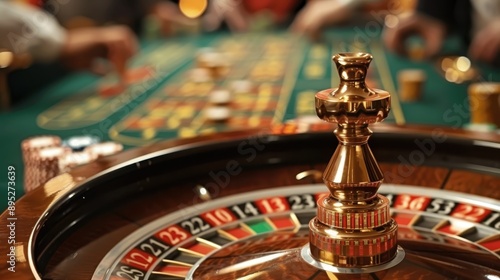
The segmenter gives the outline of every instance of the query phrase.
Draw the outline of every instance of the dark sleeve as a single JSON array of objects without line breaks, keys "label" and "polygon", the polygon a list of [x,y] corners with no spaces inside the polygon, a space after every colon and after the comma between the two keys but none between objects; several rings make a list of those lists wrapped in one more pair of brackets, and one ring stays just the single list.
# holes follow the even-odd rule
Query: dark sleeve
[{"label": "dark sleeve", "polygon": [[455,11],[457,3],[457,0],[419,0],[418,3],[417,10],[422,13],[435,18],[442,21],[449,26],[454,25],[455,19]]},{"label": "dark sleeve", "polygon": [[471,16],[472,6],[469,0],[419,0],[417,8],[419,12],[443,21],[451,30],[459,33],[466,44],[469,44],[470,40],[470,32],[472,24],[472,14]]}]

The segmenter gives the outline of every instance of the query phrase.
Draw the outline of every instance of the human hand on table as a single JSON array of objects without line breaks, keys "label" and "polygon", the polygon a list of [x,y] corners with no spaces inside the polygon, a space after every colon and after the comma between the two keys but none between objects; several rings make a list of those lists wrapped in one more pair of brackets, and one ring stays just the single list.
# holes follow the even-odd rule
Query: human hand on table
[{"label": "human hand on table", "polygon": [[477,33],[473,36],[472,41],[469,47],[468,53],[471,59],[491,63],[497,58],[500,50],[500,17],[491,22]]},{"label": "human hand on table", "polygon": [[309,37],[314,40],[320,39],[320,32],[324,27],[340,23],[350,18],[353,10],[352,6],[345,4],[345,1],[329,0],[325,0],[321,1],[310,1],[297,15],[291,26],[292,31]]},{"label": "human hand on table", "polygon": [[440,50],[447,33],[447,28],[445,24],[438,20],[422,14],[415,13],[407,16],[400,17],[397,25],[392,27],[385,27],[383,35],[383,41],[388,49],[401,55],[406,55],[407,53],[405,46],[405,40],[412,35],[418,35],[422,37],[424,41],[424,53],[426,57],[431,57],[437,54]]},{"label": "human hand on table", "polygon": [[124,79],[127,61],[138,51],[138,43],[135,34],[128,28],[124,26],[111,26],[107,27],[95,27],[70,30],[67,33],[66,39],[62,48],[60,57],[64,65],[71,69],[79,70],[86,69],[95,72],[103,72],[94,68],[95,59],[100,58],[107,59],[115,68],[122,80]]},{"label": "human hand on table", "polygon": [[243,6],[242,1],[238,0],[219,0],[217,1],[210,1],[207,11],[203,17],[203,22],[204,26],[207,30],[212,31],[220,28],[223,22],[227,25],[228,29],[233,32],[247,32],[250,28],[250,16]]},{"label": "human hand on table", "polygon": [[237,5],[231,10],[230,11],[226,11],[224,15],[224,19],[229,29],[233,32],[244,32],[249,30],[250,26],[250,18],[248,14],[243,8],[241,5]]}]

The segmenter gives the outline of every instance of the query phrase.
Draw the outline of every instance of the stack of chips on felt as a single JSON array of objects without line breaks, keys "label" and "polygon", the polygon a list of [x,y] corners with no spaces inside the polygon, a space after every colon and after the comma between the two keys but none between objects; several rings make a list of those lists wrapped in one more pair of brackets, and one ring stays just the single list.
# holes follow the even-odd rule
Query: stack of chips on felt
[{"label": "stack of chips on felt", "polygon": [[89,163],[103,156],[111,155],[119,152],[124,149],[122,145],[114,142],[99,143],[97,138],[89,136],[80,136],[70,138],[64,142],[59,136],[49,135],[43,135],[25,139],[21,144],[22,154],[24,165],[24,189],[26,193],[36,188],[56,176],[77,166]]},{"label": "stack of chips on felt", "polygon": [[477,82],[469,85],[468,92],[470,115],[470,123],[467,128],[471,130],[494,131],[500,129],[500,83],[494,82]]},{"label": "stack of chips on felt", "polygon": [[46,170],[45,166],[50,164],[45,161],[44,154],[40,154],[41,150],[54,148],[55,147],[61,147],[62,140],[56,136],[39,136],[36,137],[25,139],[21,144],[22,153],[24,165],[24,188],[25,192],[30,191],[39,185],[43,183],[49,172],[59,174],[59,167],[54,171]]}]

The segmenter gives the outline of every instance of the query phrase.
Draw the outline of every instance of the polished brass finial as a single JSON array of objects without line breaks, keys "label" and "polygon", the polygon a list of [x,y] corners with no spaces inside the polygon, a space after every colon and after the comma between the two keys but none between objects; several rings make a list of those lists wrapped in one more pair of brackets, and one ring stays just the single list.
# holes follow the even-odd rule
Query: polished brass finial
[{"label": "polished brass finial", "polygon": [[310,222],[310,248],[312,257],[320,262],[339,267],[367,267],[387,263],[395,257],[397,249],[397,224],[390,217],[388,199],[376,193],[383,180],[383,175],[367,143],[372,132],[368,128],[369,124],[382,121],[388,115],[390,108],[390,95],[386,91],[367,88],[365,80],[372,55],[364,53],[341,53],[333,57],[341,79],[339,87],[318,92],[315,97],[317,115],[325,121],[339,124],[334,132],[340,142],[323,175],[323,180],[331,194],[319,200],[317,217]]},{"label": "polished brass finial", "polygon": [[335,55],[333,59],[337,67],[341,80],[338,88],[325,90],[318,92],[315,97],[316,111],[318,116],[325,121],[339,124],[335,133],[341,144],[337,149],[324,174],[323,178],[333,197],[342,200],[348,200],[353,201],[371,198],[375,195],[382,181],[383,176],[367,144],[368,139],[372,133],[368,128],[368,124],[382,121],[387,117],[390,110],[390,96],[388,92],[376,89],[371,89],[366,86],[365,79],[372,56],[365,53],[343,53]]}]

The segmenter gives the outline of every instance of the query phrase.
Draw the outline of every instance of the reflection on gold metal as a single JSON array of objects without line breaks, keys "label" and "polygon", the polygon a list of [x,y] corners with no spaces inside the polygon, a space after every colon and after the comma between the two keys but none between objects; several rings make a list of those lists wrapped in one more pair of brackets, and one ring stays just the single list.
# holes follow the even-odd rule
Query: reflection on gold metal
[{"label": "reflection on gold metal", "polygon": [[383,175],[367,143],[368,139],[372,133],[368,128],[369,124],[381,121],[388,116],[390,108],[390,95],[386,91],[368,88],[365,84],[365,78],[372,56],[365,53],[344,53],[333,56],[341,80],[338,88],[320,91],[316,95],[316,111],[318,116],[325,121],[339,124],[334,132],[340,143],[323,174],[323,180],[331,193],[318,201],[317,217],[310,222],[310,248],[312,257],[320,262],[335,266],[359,268],[380,265],[391,261],[397,254],[397,225],[390,216],[388,199],[376,193],[383,180]]},{"label": "reflection on gold metal", "polygon": [[299,173],[295,175],[296,180],[302,180],[306,178],[312,177],[314,181],[321,181],[322,176],[322,172],[318,170],[307,170]]},{"label": "reflection on gold metal", "polygon": [[195,191],[198,195],[203,201],[208,201],[212,199],[210,194],[207,189],[203,186],[202,185],[198,185],[197,187],[196,185]]},{"label": "reflection on gold metal", "polygon": [[196,242],[197,240],[198,242],[209,246],[216,249],[220,249],[222,246],[211,241],[201,238],[196,238]]},{"label": "reflection on gold metal", "polygon": [[[285,252],[279,252],[271,254],[253,258],[246,261],[239,262],[233,265],[231,265],[219,270],[218,274],[227,274],[232,272],[246,269],[266,263],[270,262],[283,256],[287,253]],[[244,279],[254,279],[252,278],[241,278]]]},{"label": "reflection on gold metal", "polygon": [[152,275],[164,276],[177,278],[182,279],[186,278],[187,273],[191,268],[193,265],[188,263],[165,259],[161,261],[168,266],[165,267],[175,267],[175,269],[164,271],[151,271]]},{"label": "reflection on gold metal", "polygon": [[178,265],[183,266],[190,267],[194,266],[192,264],[179,261],[167,259],[162,259],[163,264],[164,263]]}]

